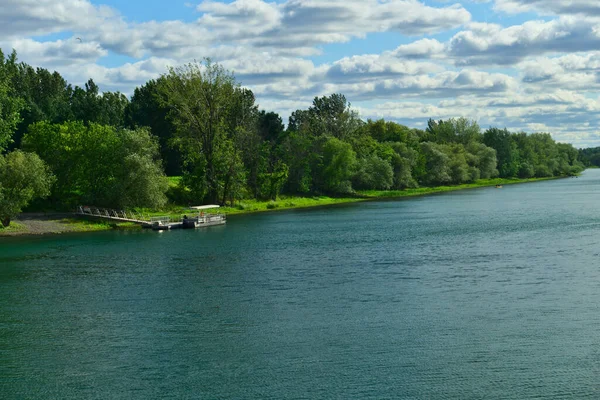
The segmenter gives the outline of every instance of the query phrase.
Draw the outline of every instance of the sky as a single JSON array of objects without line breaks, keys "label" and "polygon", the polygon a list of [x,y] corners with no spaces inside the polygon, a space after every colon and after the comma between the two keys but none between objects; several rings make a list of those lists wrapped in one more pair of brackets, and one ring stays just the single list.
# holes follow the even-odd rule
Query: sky
[{"label": "sky", "polygon": [[337,0],[202,0],[0,0],[0,48],[6,53],[15,48],[20,61],[60,72],[70,83],[82,86],[90,77],[105,91],[120,91],[130,96],[136,87],[167,72],[166,68],[209,57],[234,73],[239,83],[253,90],[261,109],[279,112],[285,121],[293,110],[308,108],[315,96],[343,93],[363,119],[384,119],[423,129],[429,118],[444,119],[463,116],[476,120],[483,129],[494,126],[515,131],[550,132],[557,141],[572,143],[576,147],[600,147],[600,0]]}]

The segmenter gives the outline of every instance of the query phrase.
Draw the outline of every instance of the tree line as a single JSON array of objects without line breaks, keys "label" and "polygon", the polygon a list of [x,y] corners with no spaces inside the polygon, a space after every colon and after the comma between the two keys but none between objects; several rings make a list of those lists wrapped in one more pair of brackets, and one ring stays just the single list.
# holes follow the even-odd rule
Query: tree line
[{"label": "tree line", "polygon": [[[259,109],[252,91],[240,85],[231,72],[208,60],[175,68],[135,89],[130,99],[118,92],[101,91],[91,78],[83,88],[70,85],[59,73],[17,62],[16,52],[8,56],[0,53],[0,216],[6,224],[32,200],[54,209],[67,209],[82,203],[110,207],[162,207],[169,201],[181,204],[232,203],[243,198],[274,199],[281,194],[307,195],[311,194],[350,195],[359,190],[399,190],[421,186],[459,184],[492,177],[546,177],[577,174],[584,167],[575,148],[568,144],[556,143],[549,134],[515,133],[492,127],[483,131],[475,121],[465,118],[429,120],[426,129],[414,129],[394,122],[381,120],[362,120],[342,93],[315,98],[309,108],[292,112],[286,127],[278,113]],[[169,188],[166,175],[182,177],[178,188]]]}]

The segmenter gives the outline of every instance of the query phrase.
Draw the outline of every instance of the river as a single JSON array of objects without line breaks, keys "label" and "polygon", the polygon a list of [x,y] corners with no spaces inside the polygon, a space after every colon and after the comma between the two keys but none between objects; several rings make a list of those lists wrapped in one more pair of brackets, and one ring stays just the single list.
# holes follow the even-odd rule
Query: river
[{"label": "river", "polygon": [[226,226],[194,231],[151,232],[111,232],[27,238],[0,238],[0,396],[4,399],[44,398],[109,399],[324,398],[488,399],[561,398],[599,398],[600,389],[600,170],[587,170],[581,177],[493,188],[476,189],[404,200],[357,203],[321,208],[231,217]]}]

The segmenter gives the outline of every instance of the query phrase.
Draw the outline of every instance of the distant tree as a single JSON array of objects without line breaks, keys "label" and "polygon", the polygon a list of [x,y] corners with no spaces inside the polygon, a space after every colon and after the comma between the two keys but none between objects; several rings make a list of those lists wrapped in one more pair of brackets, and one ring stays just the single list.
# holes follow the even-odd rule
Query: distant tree
[{"label": "distant tree", "polygon": [[313,175],[317,174],[312,170],[315,163],[315,159],[319,157],[314,139],[306,130],[302,129],[295,131],[288,130],[287,135],[281,146],[282,157],[283,161],[288,167],[288,178],[284,188],[284,192],[295,194],[307,194],[313,190]]},{"label": "distant tree", "polygon": [[515,177],[518,175],[519,167],[519,151],[516,143],[510,132],[506,129],[500,129],[492,127],[483,132],[483,143],[487,146],[496,150],[497,158],[497,167],[500,177]]},{"label": "distant tree", "polygon": [[150,128],[151,133],[158,138],[160,148],[160,152],[166,174],[170,176],[178,176],[182,174],[183,161],[179,147],[176,142],[176,128],[168,117],[169,109],[165,102],[158,97],[162,95],[159,88],[164,77],[161,77],[156,80],[150,80],[146,84],[136,88],[130,102],[127,106],[125,112],[125,124],[128,128],[133,129],[144,127]]},{"label": "distant tree", "polygon": [[28,153],[16,150],[4,156],[0,155],[0,221],[5,228],[10,225],[11,220],[19,214],[33,199],[45,197],[49,195],[54,178],[46,164],[35,153]]},{"label": "distant tree", "polygon": [[13,148],[19,148],[23,136],[26,132],[29,125],[41,121],[47,121],[53,123],[61,123],[74,118],[71,108],[70,100],[72,92],[72,89],[58,72],[52,73],[45,69],[41,68],[36,69],[24,63],[20,63],[17,68],[17,72],[13,77],[13,83],[16,95],[23,100],[24,106],[21,112],[21,121],[18,126],[14,136],[14,141]]},{"label": "distant tree", "polygon": [[0,154],[5,151],[7,147],[13,140],[13,135],[21,119],[20,113],[24,105],[22,99],[18,97],[13,86],[13,79],[16,73],[16,52],[14,51],[6,58],[0,49]]},{"label": "distant tree", "polygon": [[322,154],[318,167],[318,178],[316,181],[316,187],[321,190],[333,193],[347,193],[352,191],[350,179],[354,175],[356,162],[356,156],[350,144],[344,142],[336,138],[332,137],[327,140],[323,145]]},{"label": "distant tree", "polygon": [[462,117],[460,118],[453,118],[445,121],[441,120],[437,122],[431,119],[428,122],[427,132],[435,142],[443,144],[456,143],[464,145],[473,142],[477,142],[481,141],[481,131],[479,126],[476,121]]},{"label": "distant tree", "polygon": [[312,106],[307,110],[298,110],[292,113],[289,119],[288,130],[295,131],[304,130],[314,137],[326,136],[332,136],[338,139],[346,141],[355,133],[362,124],[356,112],[352,110],[344,95],[340,94],[333,94],[328,96],[314,98]]},{"label": "distant tree", "polygon": [[420,145],[422,154],[425,161],[425,173],[422,177],[423,183],[430,185],[443,184],[447,184],[452,182],[450,167],[450,157],[446,154],[445,149],[438,144],[430,142],[425,142]]},{"label": "distant tree", "polygon": [[358,169],[352,179],[353,185],[356,189],[377,190],[387,190],[391,188],[394,182],[394,172],[392,167],[389,162],[375,155],[373,155],[367,158],[358,160]]},{"label": "distant tree", "polygon": [[108,125],[121,128],[125,126],[125,111],[129,102],[126,96],[119,92],[105,92],[101,94],[99,86],[90,78],[85,84],[85,89],[77,87],[72,91],[71,98],[71,108],[74,120],[81,121],[87,124],[95,123],[102,125]]},{"label": "distant tree", "polygon": [[476,177],[472,177],[471,181],[479,178],[486,179],[496,177],[500,174],[496,168],[498,164],[496,154],[496,150],[482,143],[476,142],[471,142],[466,147],[468,154],[469,166],[473,168],[477,169]]}]

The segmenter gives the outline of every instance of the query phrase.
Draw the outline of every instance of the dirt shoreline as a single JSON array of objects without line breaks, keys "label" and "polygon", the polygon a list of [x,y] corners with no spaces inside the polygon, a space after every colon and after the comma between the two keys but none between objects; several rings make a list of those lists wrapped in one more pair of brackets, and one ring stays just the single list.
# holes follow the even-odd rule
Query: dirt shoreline
[{"label": "dirt shoreline", "polygon": [[23,236],[28,236],[49,235],[76,232],[82,232],[104,230],[108,230],[112,228],[108,225],[104,226],[87,222],[77,218],[71,213],[24,213],[15,218],[8,229],[0,229],[0,237]]}]

